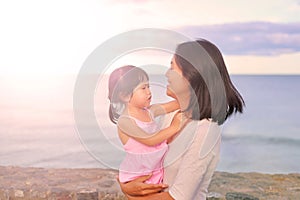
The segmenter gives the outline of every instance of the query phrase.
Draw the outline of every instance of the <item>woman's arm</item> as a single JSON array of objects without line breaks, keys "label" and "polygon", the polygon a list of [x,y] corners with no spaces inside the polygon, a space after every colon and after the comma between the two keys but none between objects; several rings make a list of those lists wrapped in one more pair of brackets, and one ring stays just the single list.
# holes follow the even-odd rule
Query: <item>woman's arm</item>
[{"label": "woman's arm", "polygon": [[131,181],[125,183],[121,183],[117,177],[117,180],[123,193],[130,196],[141,196],[153,194],[163,191],[164,189],[168,187],[168,185],[164,184],[148,184],[144,182],[149,179],[152,175],[150,174],[148,175],[142,176],[135,179]]},{"label": "woman's arm", "polygon": [[174,200],[174,198],[172,198],[168,192],[162,192],[158,193],[152,194],[145,196],[133,196],[127,195],[125,196],[129,199],[127,200]]},{"label": "woman's arm", "polygon": [[175,100],[165,103],[159,104],[155,104],[151,105],[151,107],[149,108],[154,117],[168,113],[172,112],[179,109],[180,107],[180,106],[177,100]]},{"label": "woman's arm", "polygon": [[119,134],[124,134],[135,139],[136,140],[146,145],[151,146],[156,145],[164,141],[178,133],[185,124],[187,120],[182,113],[176,113],[170,126],[154,134],[150,135],[143,130],[139,127],[136,124],[134,120],[128,117],[123,117],[119,118],[118,122]]},{"label": "woman's arm", "polygon": [[131,181],[126,183],[122,183],[118,181],[120,185],[122,191],[126,196],[129,200],[162,200],[160,199],[169,200],[173,200],[173,199],[168,192],[162,192],[164,189],[168,187],[166,184],[149,184],[143,183],[151,177],[151,175],[146,175],[148,176],[143,176]]}]

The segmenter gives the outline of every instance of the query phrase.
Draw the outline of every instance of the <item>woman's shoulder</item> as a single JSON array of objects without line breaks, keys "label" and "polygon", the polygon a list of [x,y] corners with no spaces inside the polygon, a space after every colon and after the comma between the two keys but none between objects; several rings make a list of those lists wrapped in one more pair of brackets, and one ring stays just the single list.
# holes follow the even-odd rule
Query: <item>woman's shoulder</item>
[{"label": "woman's shoulder", "polygon": [[218,126],[218,123],[213,121],[210,119],[203,119],[199,121],[195,121],[195,130],[196,134],[200,136],[205,137],[212,135],[219,134],[221,133],[221,128],[219,124]]},{"label": "woman's shoulder", "polygon": [[221,129],[218,123],[211,121],[213,120],[207,119],[203,119],[201,120],[193,120],[183,129],[181,134],[181,138],[189,138],[192,145],[192,143],[196,143],[196,145],[201,145],[206,142],[213,143],[221,136]]},{"label": "woman's shoulder", "polygon": [[192,121],[196,124],[198,132],[205,131],[209,131],[207,130],[214,131],[218,131],[220,129],[220,125],[218,125],[218,123],[213,121],[212,119],[204,119],[200,120],[194,120]]}]

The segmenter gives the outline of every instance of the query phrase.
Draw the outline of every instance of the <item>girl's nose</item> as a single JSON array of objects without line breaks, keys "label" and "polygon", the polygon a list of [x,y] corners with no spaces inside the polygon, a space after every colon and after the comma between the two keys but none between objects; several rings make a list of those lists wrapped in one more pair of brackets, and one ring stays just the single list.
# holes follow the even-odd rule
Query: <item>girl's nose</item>
[{"label": "girl's nose", "polygon": [[147,94],[150,94],[151,96],[151,92],[150,88],[147,88]]}]

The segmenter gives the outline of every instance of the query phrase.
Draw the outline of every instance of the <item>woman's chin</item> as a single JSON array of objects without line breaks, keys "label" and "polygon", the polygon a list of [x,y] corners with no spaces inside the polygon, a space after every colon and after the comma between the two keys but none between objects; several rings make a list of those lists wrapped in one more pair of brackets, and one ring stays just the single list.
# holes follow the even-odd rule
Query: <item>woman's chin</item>
[{"label": "woman's chin", "polygon": [[176,96],[173,91],[168,87],[170,86],[167,86],[167,88],[166,92],[167,96],[169,96],[173,98],[176,98]]}]

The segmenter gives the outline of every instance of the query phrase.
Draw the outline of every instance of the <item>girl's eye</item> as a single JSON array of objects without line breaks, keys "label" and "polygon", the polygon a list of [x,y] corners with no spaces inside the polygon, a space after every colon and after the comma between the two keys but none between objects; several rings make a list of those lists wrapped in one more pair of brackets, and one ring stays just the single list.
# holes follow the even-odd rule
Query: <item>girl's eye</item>
[{"label": "girl's eye", "polygon": [[148,85],[146,85],[141,88],[143,89],[147,89],[151,87]]}]

